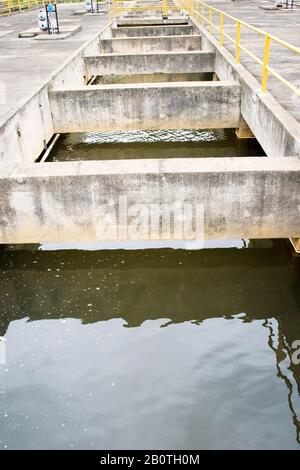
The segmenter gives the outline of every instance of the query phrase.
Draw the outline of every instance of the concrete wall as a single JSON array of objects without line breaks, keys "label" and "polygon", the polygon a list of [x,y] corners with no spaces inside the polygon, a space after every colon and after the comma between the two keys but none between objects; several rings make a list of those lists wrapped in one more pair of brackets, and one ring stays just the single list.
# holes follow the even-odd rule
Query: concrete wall
[{"label": "concrete wall", "polygon": [[195,52],[173,52],[133,54],[115,54],[92,56],[84,58],[86,76],[99,75],[119,75],[136,74],[169,73],[184,73],[213,72],[214,68],[214,53]]},{"label": "concrete wall", "polygon": [[4,122],[0,126],[0,162],[1,170],[10,171],[16,164],[21,162],[28,163],[35,160],[43,150],[54,132],[52,122],[52,118],[49,103],[47,86],[44,86],[28,100],[27,99],[20,103],[16,111]]},{"label": "concrete wall", "polygon": [[[145,17],[145,11],[141,12],[141,15],[137,16],[136,14],[137,12],[133,15],[117,19],[117,27],[129,25],[131,26],[138,25],[158,25],[171,23],[172,24],[189,24],[189,17],[185,16],[173,16],[167,20],[162,20],[161,9],[157,12],[161,15],[154,16],[148,15],[150,16]],[[175,9],[172,14],[174,15],[178,12],[175,13]]]},{"label": "concrete wall", "polygon": [[139,37],[140,36],[161,36],[172,35],[170,36],[179,35],[189,35],[195,33],[195,27],[192,25],[174,26],[170,26],[166,25],[164,26],[148,26],[126,27],[113,27],[111,30],[111,36],[114,38]]},{"label": "concrete wall", "polygon": [[164,83],[121,85],[110,85],[53,90],[49,93],[55,133],[69,132],[79,132],[108,130],[163,129],[198,128],[235,128],[240,120],[240,88],[237,82],[180,82],[178,83]]},{"label": "concrete wall", "polygon": [[99,54],[99,37],[101,33],[98,33],[95,37],[69,57],[62,66],[52,74],[44,85],[36,90],[36,92],[25,98],[16,107],[9,115],[6,115],[0,124],[0,166],[2,171],[8,172],[12,170],[17,163],[24,162],[32,162],[39,156],[54,133],[48,95],[48,88],[52,86],[80,86],[84,84],[84,79],[85,67],[83,59],[83,54],[95,55]]},{"label": "concrete wall", "polygon": [[183,35],[179,36],[167,36],[149,37],[127,38],[117,39],[119,38],[109,39],[104,39],[100,41],[100,53],[135,53],[171,51],[174,52],[200,50],[202,43],[200,35]]},{"label": "concrete wall", "polygon": [[[244,157],[235,159],[229,158],[143,160],[49,163],[21,166],[16,169],[13,177],[2,177],[0,181],[0,243],[79,242],[105,241],[99,235],[99,228],[108,221],[105,214],[111,215],[112,206],[118,208],[119,196],[126,196],[128,206],[142,202],[147,209],[153,204],[163,211],[183,201],[191,205],[194,222],[196,204],[204,209],[204,239],[258,238],[300,236],[299,206],[300,202],[300,158],[273,159]],[[139,214],[131,212],[128,224]],[[138,238],[145,239],[145,233],[139,233]]]}]

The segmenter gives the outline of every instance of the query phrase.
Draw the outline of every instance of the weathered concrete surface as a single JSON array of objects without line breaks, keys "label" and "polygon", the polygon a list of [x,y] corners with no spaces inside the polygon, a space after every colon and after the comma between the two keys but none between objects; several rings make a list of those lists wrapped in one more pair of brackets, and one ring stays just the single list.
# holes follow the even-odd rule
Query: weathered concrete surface
[{"label": "weathered concrete surface", "polygon": [[3,35],[0,34],[0,122],[27,96],[31,95],[49,79],[55,70],[59,67],[78,49],[99,32],[109,21],[108,16],[74,16],[73,14],[80,4],[59,4],[58,7],[60,23],[62,27],[66,25],[79,24],[83,30],[77,34],[62,41],[37,41],[33,39],[18,39],[18,33],[25,29],[37,26],[37,10],[28,11],[6,17],[0,17],[0,30]]},{"label": "weathered concrete surface", "polygon": [[[99,54],[99,36],[102,32],[98,30],[95,36],[76,51],[56,70],[44,80],[42,85],[32,90],[29,95],[24,97],[12,110],[6,113],[4,117],[0,118],[0,166],[11,166],[12,169],[17,163],[34,161],[44,149],[47,143],[51,138],[54,132],[49,104],[48,89],[49,85],[56,86],[79,86],[85,84],[84,73],[84,63],[82,58],[85,54],[94,55]],[[14,80],[10,83],[8,95],[12,90],[16,90],[16,94],[18,97],[18,90],[16,87],[16,83],[20,84],[26,90],[29,85],[30,88],[32,73],[34,69],[30,69],[33,62],[29,61],[25,83]],[[11,70],[8,76],[12,79],[12,75]],[[31,47],[34,51],[36,47],[31,44]],[[19,69],[14,66],[13,70],[17,71]],[[56,44],[52,49],[56,51]],[[1,69],[0,77],[3,75]],[[36,83],[33,77],[32,82]],[[17,41],[23,41],[23,38]]]},{"label": "weathered concrete surface", "polygon": [[126,27],[112,27],[111,32],[112,38],[124,38],[128,37],[151,36],[163,36],[172,35],[170,36],[179,35],[188,35],[193,34],[194,30],[194,25],[185,25],[171,26],[165,25],[163,26],[148,26]]},{"label": "weathered concrete surface", "polygon": [[68,23],[66,24],[62,22],[60,25],[60,34],[49,35],[47,31],[42,31],[37,25],[20,32],[24,36],[32,34],[37,34],[32,39],[39,40],[48,40],[52,41],[59,40],[63,40],[80,32],[83,29],[79,23]]},{"label": "weathered concrete surface", "polygon": [[[150,25],[175,24],[189,24],[189,16],[173,16],[168,19],[162,19],[162,17],[154,16],[150,16],[150,15],[146,17],[142,16],[138,16],[136,15],[132,15],[125,17],[117,19],[117,26],[120,27],[120,26],[147,25],[152,24]],[[172,15],[175,15],[174,11]]]},{"label": "weathered concrete surface", "polygon": [[[193,206],[203,205],[204,215],[204,238],[209,239],[300,237],[300,224],[298,209],[300,202],[300,158],[290,158],[273,160],[266,157],[258,158],[247,157],[242,159],[227,158],[147,160],[48,163],[19,166],[11,176],[2,176],[0,183],[0,243],[79,242],[108,241],[99,237],[99,228],[107,224],[107,215],[115,202],[117,209],[120,196],[127,196],[127,206],[142,202],[146,208],[155,203],[160,211],[183,201]],[[128,223],[138,216],[136,212],[128,218]],[[138,238],[145,239],[145,233],[141,232]],[[103,203],[107,208],[103,212]]]},{"label": "weathered concrete surface", "polygon": [[134,54],[104,54],[96,56],[89,56],[84,58],[86,74],[87,78],[94,75],[115,75],[165,73],[186,73],[213,72],[214,68],[214,53],[207,53],[200,51],[193,51],[191,52],[169,52]]},{"label": "weathered concrete surface", "polygon": [[133,53],[156,52],[168,51],[173,52],[190,51],[201,50],[202,43],[201,36],[196,34],[194,35],[166,36],[147,37],[127,38],[122,38],[104,39],[100,41],[100,53]]},{"label": "weathered concrete surface", "polygon": [[104,85],[89,87],[79,87],[75,89],[55,89],[49,92],[54,129],[57,133],[96,131],[102,130],[157,129],[204,128],[230,128],[237,127],[240,117],[240,86],[235,82],[180,82],[176,83],[160,83],[124,85]]},{"label": "weathered concrete surface", "polygon": [[199,25],[202,32],[202,47],[203,51],[215,52],[216,56],[215,61],[215,72],[220,80],[237,80],[241,85],[241,113],[253,133],[268,156],[277,157],[296,155],[300,156],[300,124],[287,112],[282,107],[274,98],[270,93],[263,93],[259,82],[240,64],[235,64],[235,59],[226,49],[219,46],[218,41]]}]

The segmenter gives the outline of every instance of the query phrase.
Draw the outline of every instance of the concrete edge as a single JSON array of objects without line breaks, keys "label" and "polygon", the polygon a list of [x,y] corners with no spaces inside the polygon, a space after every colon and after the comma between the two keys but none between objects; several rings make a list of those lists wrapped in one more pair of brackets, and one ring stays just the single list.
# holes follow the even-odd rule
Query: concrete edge
[{"label": "concrete edge", "polygon": [[99,58],[99,59],[107,57],[126,57],[149,56],[178,56],[182,55],[187,56],[197,56],[214,57],[215,53],[211,52],[207,52],[200,50],[194,51],[174,51],[176,52],[170,51],[153,52],[131,53],[102,53],[99,55],[87,55],[83,57],[84,60],[95,59]]},{"label": "concrete edge", "polygon": [[219,173],[234,172],[238,173],[247,172],[255,173],[268,172],[295,172],[300,179],[300,159],[297,157],[287,157],[283,159],[271,159],[267,157],[203,157],[190,159],[181,158],[167,159],[154,159],[114,160],[107,160],[67,162],[58,162],[22,164],[17,165],[6,173],[4,172],[0,176],[0,180],[12,178],[40,178],[53,176],[84,175],[115,174],[146,174],[150,173],[163,175],[169,173]]},{"label": "concrete edge", "polygon": [[94,92],[97,90],[118,90],[127,89],[125,90],[134,89],[162,89],[171,88],[175,89],[188,88],[221,88],[236,87],[240,88],[240,83],[237,81],[187,81],[185,82],[165,82],[122,84],[112,84],[94,85],[91,88],[89,85],[71,88],[69,87],[52,88],[49,92],[50,96],[55,93],[66,92],[82,91],[87,92]]},{"label": "concrete edge", "polygon": [[40,34],[34,37],[33,40],[44,41],[63,40],[75,35],[79,32],[82,31],[82,27],[83,26],[79,25],[71,31],[63,33],[61,33],[58,35],[42,35]]},{"label": "concrete edge", "polygon": [[100,38],[101,41],[124,41],[139,40],[143,40],[147,39],[147,40],[151,39],[155,40],[160,39],[177,37],[184,38],[192,38],[190,37],[197,38],[202,38],[202,35],[198,34],[185,34],[187,35],[183,35],[177,36],[178,35],[172,36],[168,35],[154,36],[136,36],[120,38]]},{"label": "concrete edge", "polygon": [[150,25],[144,24],[140,26],[139,25],[135,26],[129,26],[131,25],[125,26],[119,26],[116,24],[112,27],[112,31],[120,31],[138,29],[150,29],[154,27],[157,28],[164,28],[162,29],[169,28],[180,28],[184,29],[188,27],[191,28],[196,25],[192,22],[188,22],[190,23],[182,24],[171,24],[165,23],[167,24],[162,24]]}]

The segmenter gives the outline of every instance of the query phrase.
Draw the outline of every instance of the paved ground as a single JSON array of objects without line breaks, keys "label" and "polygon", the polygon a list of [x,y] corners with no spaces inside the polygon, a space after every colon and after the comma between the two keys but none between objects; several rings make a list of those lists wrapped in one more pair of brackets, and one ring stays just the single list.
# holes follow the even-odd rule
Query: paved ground
[{"label": "paved ground", "polygon": [[[207,3],[245,21],[246,22],[265,30],[293,44],[300,48],[300,7],[293,10],[285,10],[268,11],[260,9],[258,5],[273,5],[273,2],[263,2],[258,0],[250,1],[212,0],[207,0]],[[272,43],[271,47],[270,66],[274,67],[281,74],[288,80],[300,89],[300,55],[290,52],[281,46]],[[300,97],[292,93],[275,78],[269,78],[269,90],[272,94],[281,104],[286,109],[300,122]],[[263,57],[263,38],[252,32],[248,31],[242,27],[241,36],[241,44],[246,46],[249,50],[262,59]],[[261,82],[261,66],[254,61],[253,59],[242,52],[241,55],[241,62],[249,72]],[[231,20],[225,19],[226,31],[231,37],[235,38],[235,28]],[[225,45],[231,53],[235,54],[235,46],[225,39]],[[215,24],[217,24],[218,18],[216,15]]]},{"label": "paved ground", "polygon": [[33,39],[18,39],[18,32],[37,25],[37,10],[26,12],[18,13],[5,17],[0,17],[0,119],[4,116],[15,104],[47,80],[48,76],[72,53],[103,28],[108,21],[108,15],[73,15],[74,11],[84,8],[82,4],[58,5],[59,13],[59,19],[65,24],[76,23],[82,25],[82,31],[71,37],[60,41],[37,41]]}]

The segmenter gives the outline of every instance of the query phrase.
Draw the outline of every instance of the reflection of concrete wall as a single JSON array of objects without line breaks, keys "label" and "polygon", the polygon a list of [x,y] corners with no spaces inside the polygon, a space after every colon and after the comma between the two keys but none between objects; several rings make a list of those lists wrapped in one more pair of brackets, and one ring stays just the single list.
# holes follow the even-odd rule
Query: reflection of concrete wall
[{"label": "reflection of concrete wall", "polygon": [[[143,203],[147,208],[151,204],[157,204],[161,207],[174,205],[177,201],[186,203],[202,205],[204,209],[204,235],[207,239],[260,238],[300,236],[299,208],[300,200],[300,160],[296,158],[276,159],[243,157],[234,159],[228,158],[148,160],[136,160],[85,162],[74,162],[34,164],[16,169],[14,176],[1,179],[0,230],[0,243],[71,242],[93,242],[100,241],[98,227],[104,224],[104,217],[100,204],[114,203],[118,206],[119,196],[127,196],[128,205]],[[141,239],[145,239],[142,233]]]},{"label": "reflection of concrete wall", "polygon": [[187,83],[164,83],[96,86],[53,90],[50,94],[51,107],[55,132],[62,133],[107,130],[205,128],[232,128],[237,127],[240,117],[240,88],[236,82],[189,82]]}]

